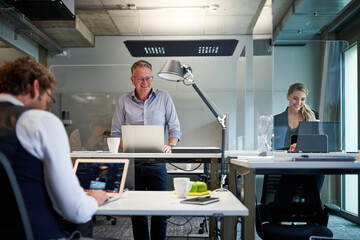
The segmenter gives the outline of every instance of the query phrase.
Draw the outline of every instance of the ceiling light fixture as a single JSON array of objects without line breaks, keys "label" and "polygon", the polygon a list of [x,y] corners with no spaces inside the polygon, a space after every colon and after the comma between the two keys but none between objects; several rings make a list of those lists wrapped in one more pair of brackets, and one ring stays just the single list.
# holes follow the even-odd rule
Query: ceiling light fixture
[{"label": "ceiling light fixture", "polygon": [[76,7],[76,10],[169,10],[174,9],[172,10],[181,9],[208,9],[214,11],[215,11],[219,8],[219,4],[214,4],[198,6],[163,6],[145,7],[137,6],[134,4],[128,4],[124,5],[112,5],[97,7],[99,6],[91,7],[82,7],[80,6]]},{"label": "ceiling light fixture", "polygon": [[205,57],[216,56],[232,56],[239,40],[233,39],[209,39],[207,40],[130,40],[124,41],[124,43],[133,57],[152,57],[159,56],[157,57],[174,56],[201,56]]}]

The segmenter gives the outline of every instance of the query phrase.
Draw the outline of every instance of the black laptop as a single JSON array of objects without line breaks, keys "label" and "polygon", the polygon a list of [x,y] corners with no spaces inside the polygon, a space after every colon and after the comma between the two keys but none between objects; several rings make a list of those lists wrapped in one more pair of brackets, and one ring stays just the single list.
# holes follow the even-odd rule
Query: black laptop
[{"label": "black laptop", "polygon": [[296,152],[309,153],[325,153],[329,152],[328,149],[328,136],[324,134],[300,134],[298,135],[293,135],[291,141],[293,143],[297,143],[296,148]]}]

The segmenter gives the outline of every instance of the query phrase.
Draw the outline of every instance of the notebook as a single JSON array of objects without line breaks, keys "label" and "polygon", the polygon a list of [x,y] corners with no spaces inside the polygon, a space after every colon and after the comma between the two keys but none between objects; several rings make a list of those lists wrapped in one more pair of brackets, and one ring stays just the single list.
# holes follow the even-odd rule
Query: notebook
[{"label": "notebook", "polygon": [[111,200],[120,198],[124,190],[125,183],[129,165],[129,159],[77,159],[75,162],[74,169],[75,173],[79,180],[81,186],[86,193],[92,189],[100,189],[105,191],[109,196]]},{"label": "notebook", "polygon": [[160,125],[122,125],[121,127],[123,147],[123,151],[127,153],[162,153],[164,148],[164,126]]}]

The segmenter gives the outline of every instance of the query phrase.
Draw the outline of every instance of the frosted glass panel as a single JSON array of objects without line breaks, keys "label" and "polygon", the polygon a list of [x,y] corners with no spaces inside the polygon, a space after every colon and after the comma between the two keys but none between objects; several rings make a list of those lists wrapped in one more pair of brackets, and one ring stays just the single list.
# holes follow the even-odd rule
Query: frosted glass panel
[{"label": "frosted glass panel", "polygon": [[61,111],[68,113],[64,116],[68,116],[73,123],[66,128],[70,139],[70,144],[71,150],[107,150],[106,137],[109,136],[111,127],[111,121],[117,99],[124,93],[98,92],[81,92],[79,93],[61,93]]}]

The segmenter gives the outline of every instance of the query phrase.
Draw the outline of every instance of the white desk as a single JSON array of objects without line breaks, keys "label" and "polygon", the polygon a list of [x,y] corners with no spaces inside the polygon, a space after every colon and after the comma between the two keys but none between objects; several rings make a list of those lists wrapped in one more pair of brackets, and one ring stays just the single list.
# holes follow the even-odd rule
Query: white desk
[{"label": "white desk", "polygon": [[234,239],[233,235],[236,230],[233,225],[229,224],[229,220],[233,224],[232,219],[227,217],[234,216],[238,217],[247,216],[249,213],[248,209],[230,192],[211,192],[211,196],[219,197],[221,201],[205,205],[182,204],[172,191],[129,191],[124,193],[121,199],[115,201],[101,206],[96,213],[98,215],[148,215],[155,216],[153,215],[164,216],[211,216],[223,218],[222,226],[223,227],[223,239]]},{"label": "white desk", "polygon": [[[170,154],[160,153],[113,153],[98,151],[73,151],[70,155],[72,159],[83,158],[96,158],[100,159],[102,158],[107,159],[111,158],[130,159],[130,164],[140,159],[140,161],[154,162],[173,163],[211,163],[211,167],[210,172],[205,172],[206,175],[210,175],[210,179],[217,179],[218,177],[219,164],[221,157],[221,153],[174,153]],[[219,181],[211,181],[210,189],[214,190],[218,187],[216,183]]]},{"label": "white desk", "polygon": [[[210,173],[207,169],[208,168],[204,168],[206,175],[210,175],[210,186],[209,186],[211,190],[218,188],[218,178],[219,164],[221,157],[221,153],[174,153],[170,154],[160,153],[114,153],[94,151],[75,151],[70,154],[72,159],[83,158],[91,158],[106,159],[111,158],[130,159],[130,166],[137,161],[157,162],[170,163],[211,163]],[[212,217],[210,220],[210,227],[214,227],[216,223]],[[236,234],[236,230],[232,229],[232,234]],[[227,223],[231,220],[226,219]],[[212,231],[210,235],[213,235]],[[213,206],[213,204],[210,205]]]},{"label": "white desk", "polygon": [[217,158],[217,159],[221,158],[221,153],[174,153],[170,154],[160,153],[121,153],[123,152],[117,153],[110,153],[106,151],[103,152],[99,151],[74,151],[70,153],[72,158],[132,158],[137,159],[135,158],[147,159],[151,160],[152,159],[171,159],[175,161],[181,159],[179,160],[185,161],[191,159],[210,159]]},{"label": "white desk", "polygon": [[[237,171],[241,176],[241,200],[249,210],[249,216],[245,217],[242,226],[242,236],[247,240],[251,240],[255,239],[255,174],[293,174],[298,175],[333,174],[360,174],[360,162],[297,162],[291,161],[292,158],[301,156],[303,154],[275,154],[274,156],[260,157],[251,156],[247,157],[242,156],[238,159],[230,158],[229,173],[229,189],[234,193],[236,193],[236,189],[235,180]],[[344,156],[344,154],[306,154],[310,156]]]},{"label": "white desk", "polygon": [[230,192],[211,192],[211,196],[220,198],[221,201],[205,205],[187,204],[180,203],[181,199],[177,198],[175,194],[171,191],[128,191],[124,193],[120,199],[101,206],[96,213],[99,215],[138,215],[165,216],[169,215],[174,216],[213,216],[217,217],[232,216],[247,216],[249,212],[247,208]]}]

